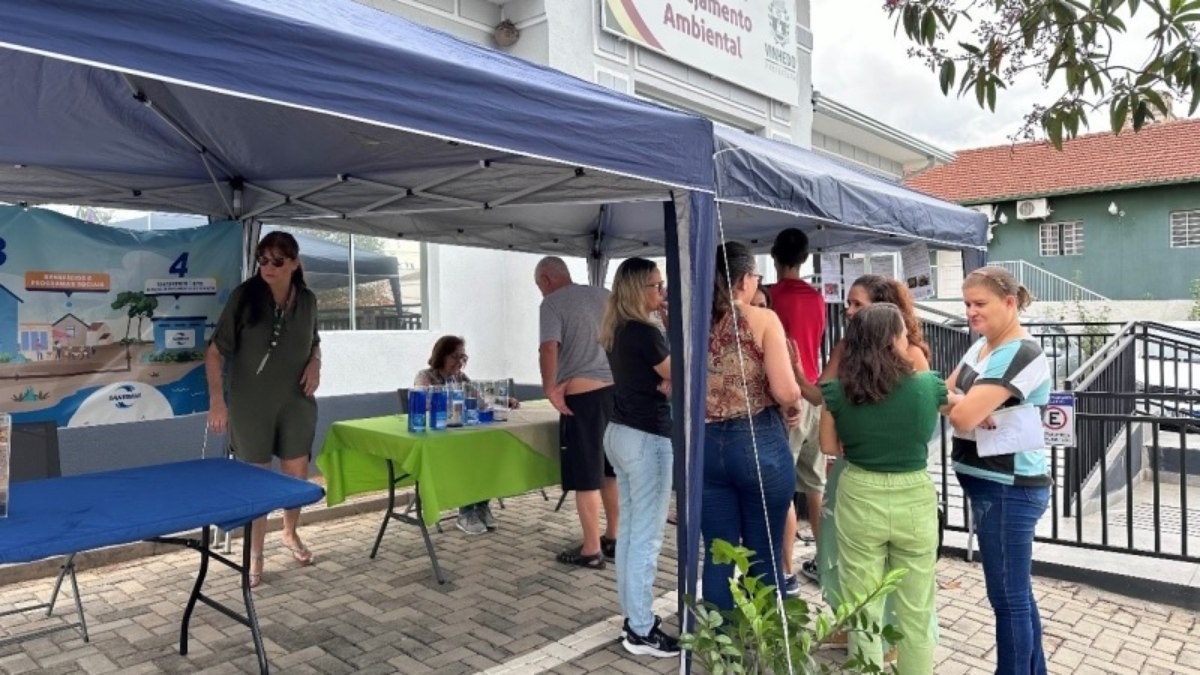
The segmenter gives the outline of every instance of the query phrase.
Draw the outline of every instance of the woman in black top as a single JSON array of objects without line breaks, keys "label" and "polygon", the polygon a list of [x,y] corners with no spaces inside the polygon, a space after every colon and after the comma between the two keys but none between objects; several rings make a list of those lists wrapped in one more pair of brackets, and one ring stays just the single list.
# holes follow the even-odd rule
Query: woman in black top
[{"label": "woman in black top", "polygon": [[670,439],[671,421],[667,395],[670,390],[670,356],[663,333],[651,322],[651,314],[662,305],[663,277],[652,261],[632,257],[619,265],[601,326],[600,343],[607,353],[615,386],[613,415],[604,435],[605,454],[615,470],[623,521],[616,544],[617,585],[619,597],[625,616],[623,645],[629,653],[669,658],[680,653],[676,639],[660,631],[660,619],[652,614],[653,588],[671,490],[673,457]]}]

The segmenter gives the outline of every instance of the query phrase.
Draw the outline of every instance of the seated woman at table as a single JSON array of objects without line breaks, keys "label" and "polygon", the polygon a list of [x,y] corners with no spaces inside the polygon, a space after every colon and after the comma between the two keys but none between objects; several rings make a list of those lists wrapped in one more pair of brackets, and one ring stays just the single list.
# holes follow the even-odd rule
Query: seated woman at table
[{"label": "seated woman at table", "polygon": [[[471,381],[463,370],[469,358],[465,349],[465,341],[461,336],[447,335],[437,339],[428,362],[429,368],[420,371],[415,378],[414,386],[441,386],[449,384],[463,384]],[[496,529],[497,523],[487,500],[461,507],[455,525],[465,533],[471,535],[482,534]],[[519,406],[517,399],[509,397],[509,408],[515,408]]]}]

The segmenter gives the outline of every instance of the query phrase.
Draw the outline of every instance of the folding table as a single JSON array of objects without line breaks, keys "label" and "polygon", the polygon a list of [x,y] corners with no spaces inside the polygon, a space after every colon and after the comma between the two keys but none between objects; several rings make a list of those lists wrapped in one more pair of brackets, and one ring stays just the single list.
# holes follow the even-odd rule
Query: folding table
[{"label": "folding table", "polygon": [[[374,559],[391,519],[419,527],[438,583],[445,583],[427,526],[437,523],[442,510],[538,489],[559,483],[559,415],[546,401],[527,403],[509,413],[509,421],[437,431],[408,432],[406,414],[336,422],[332,425],[316,461],[326,479],[328,505],[338,504],[348,496],[363,492],[388,489],[388,505],[370,555]],[[414,484],[416,517],[396,511],[396,487]]]},{"label": "folding table", "polygon": [[[88,637],[75,574],[74,555],[82,551],[142,540],[173,544],[196,550],[200,555],[199,571],[182,617],[180,635],[180,655],[187,655],[189,621],[198,600],[250,628],[261,672],[269,671],[249,584],[251,521],[275,510],[296,508],[318,501],[324,494],[319,486],[228,459],[203,459],[18,483],[11,485],[9,518],[0,520],[0,563],[23,563],[61,555],[67,558],[48,604],[0,613],[1,615],[53,607],[64,577],[69,576],[74,592],[79,622],[47,630],[79,627],[86,642]],[[210,561],[218,562],[240,573],[245,610],[244,616],[202,592]],[[227,531],[241,526],[245,530],[241,564],[210,549],[213,524]],[[199,539],[169,536],[198,528],[202,531]],[[48,632],[44,630],[9,639],[19,640]]]}]

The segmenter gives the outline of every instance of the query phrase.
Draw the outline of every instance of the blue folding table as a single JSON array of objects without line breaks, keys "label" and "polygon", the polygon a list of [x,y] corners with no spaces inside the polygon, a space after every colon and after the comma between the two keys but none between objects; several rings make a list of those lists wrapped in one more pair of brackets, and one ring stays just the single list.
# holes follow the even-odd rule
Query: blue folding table
[{"label": "blue folding table", "polygon": [[[8,518],[0,520],[0,563],[28,562],[61,555],[67,557],[48,604],[2,612],[0,616],[42,608],[52,609],[64,576],[70,576],[80,621],[53,629],[80,627],[85,641],[88,637],[75,577],[74,553],[141,540],[175,544],[200,552],[199,572],[181,620],[180,655],[187,655],[189,620],[198,600],[250,628],[262,674],[269,671],[249,585],[251,521],[275,510],[300,507],[320,500],[325,493],[319,486],[228,459],[203,459],[106,472],[23,482],[10,485]],[[211,559],[240,573],[245,616],[201,592]],[[228,531],[243,526],[244,539],[241,564],[210,549],[212,525]],[[202,531],[199,539],[168,536],[198,528]]]}]

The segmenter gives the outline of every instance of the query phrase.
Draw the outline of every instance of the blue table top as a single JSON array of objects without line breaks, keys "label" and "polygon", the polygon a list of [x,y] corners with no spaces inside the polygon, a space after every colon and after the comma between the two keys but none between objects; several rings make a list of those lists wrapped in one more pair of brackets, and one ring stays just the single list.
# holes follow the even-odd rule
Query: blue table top
[{"label": "blue table top", "polygon": [[24,562],[177,533],[212,524],[230,531],[274,510],[300,507],[320,500],[325,493],[319,486],[225,458],[196,460],[18,483],[10,486],[8,518],[0,519],[0,563]]}]

